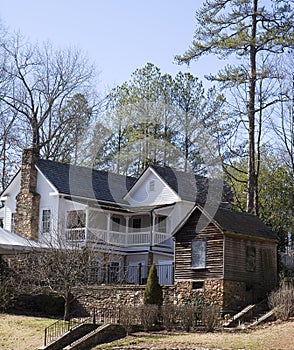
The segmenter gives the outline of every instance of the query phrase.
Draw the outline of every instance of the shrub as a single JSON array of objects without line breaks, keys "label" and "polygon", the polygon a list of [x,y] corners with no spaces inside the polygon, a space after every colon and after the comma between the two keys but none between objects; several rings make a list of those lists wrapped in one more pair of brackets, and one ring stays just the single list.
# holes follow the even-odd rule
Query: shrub
[{"label": "shrub", "polygon": [[11,282],[10,277],[10,269],[7,264],[5,260],[0,256],[0,309],[4,311],[5,310],[12,305],[14,298]]},{"label": "shrub", "polygon": [[292,286],[288,286],[284,284],[280,288],[275,291],[273,291],[270,295],[268,299],[269,305],[274,311],[275,316],[279,319],[284,320],[288,320],[290,316],[294,315],[294,287]]},{"label": "shrub", "polygon": [[10,287],[8,283],[4,281],[0,282],[0,307],[1,311],[5,311],[7,308],[11,306],[14,300],[14,297]]},{"label": "shrub", "polygon": [[204,305],[202,309],[202,322],[205,328],[208,332],[212,331],[218,326],[220,318],[220,309],[219,305],[215,304],[212,304],[208,305]]},{"label": "shrub", "polygon": [[139,309],[139,314],[140,320],[144,330],[147,331],[152,329],[153,325],[157,322],[159,313],[159,309],[158,305],[153,304],[147,305],[149,304],[145,305],[142,305]]},{"label": "shrub", "polygon": [[186,304],[182,305],[178,305],[177,313],[177,317],[179,321],[180,325],[181,328],[186,331],[189,332],[191,328],[193,328],[195,326],[196,316],[196,309],[194,305]]},{"label": "shrub", "polygon": [[162,320],[164,328],[169,331],[173,329],[176,325],[177,311],[178,308],[177,305],[171,304],[167,304],[161,307],[162,314]]},{"label": "shrub", "polygon": [[132,331],[133,327],[137,322],[137,308],[133,307],[125,306],[120,309],[120,323],[124,328],[127,334],[128,334]]},{"label": "shrub", "polygon": [[162,289],[158,281],[158,277],[157,272],[156,265],[153,263],[150,269],[148,276],[147,282],[144,293],[143,302],[145,304],[149,304],[162,305],[163,299]]}]

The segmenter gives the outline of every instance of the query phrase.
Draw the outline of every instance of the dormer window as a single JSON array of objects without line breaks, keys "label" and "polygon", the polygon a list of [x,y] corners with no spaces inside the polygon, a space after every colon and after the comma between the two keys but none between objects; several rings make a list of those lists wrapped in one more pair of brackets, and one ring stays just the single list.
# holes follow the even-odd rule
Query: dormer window
[{"label": "dormer window", "polygon": [[149,190],[150,192],[154,192],[155,190],[155,180],[150,180],[149,185]]}]

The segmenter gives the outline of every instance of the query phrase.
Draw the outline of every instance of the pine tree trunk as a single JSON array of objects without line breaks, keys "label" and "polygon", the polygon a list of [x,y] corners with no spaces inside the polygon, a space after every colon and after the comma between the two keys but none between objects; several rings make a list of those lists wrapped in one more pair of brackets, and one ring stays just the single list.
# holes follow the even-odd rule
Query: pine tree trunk
[{"label": "pine tree trunk", "polygon": [[253,0],[253,8],[251,30],[252,28],[250,51],[250,60],[251,74],[249,84],[249,92],[248,115],[248,168],[247,199],[247,212],[255,214],[257,213],[257,201],[256,194],[258,190],[257,187],[257,179],[255,159],[255,103],[256,81],[256,56],[257,52],[256,47],[256,40],[257,20],[256,16],[257,12],[257,6],[258,0]]}]

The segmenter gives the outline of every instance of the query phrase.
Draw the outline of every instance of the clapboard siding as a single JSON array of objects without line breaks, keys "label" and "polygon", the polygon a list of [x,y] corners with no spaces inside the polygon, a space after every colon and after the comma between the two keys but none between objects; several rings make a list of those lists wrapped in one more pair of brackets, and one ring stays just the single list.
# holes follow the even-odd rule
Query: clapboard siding
[{"label": "clapboard siding", "polygon": [[[255,239],[256,240],[244,237],[242,238],[230,233],[225,235],[225,244],[224,277],[225,279],[242,281],[252,284],[253,283],[261,283],[275,286],[276,280],[276,268],[275,264],[276,260],[276,244],[272,241],[261,240]],[[256,252],[255,263],[256,265],[254,271],[247,271],[246,252],[247,247],[254,247]]]},{"label": "clapboard siding", "polygon": [[[211,223],[206,222],[207,226],[199,233],[196,233],[196,227],[195,222],[198,221],[200,213],[198,212],[194,212],[190,220],[180,229],[176,235],[175,256],[175,279],[180,280],[187,279],[192,280],[215,279],[223,278],[223,235],[217,227]],[[206,268],[196,269],[192,269],[192,241],[197,238],[206,240]]]}]

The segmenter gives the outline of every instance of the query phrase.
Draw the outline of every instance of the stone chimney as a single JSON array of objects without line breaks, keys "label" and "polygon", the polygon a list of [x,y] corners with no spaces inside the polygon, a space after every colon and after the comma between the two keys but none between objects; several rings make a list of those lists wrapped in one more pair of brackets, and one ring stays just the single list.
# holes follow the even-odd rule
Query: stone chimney
[{"label": "stone chimney", "polygon": [[39,158],[39,154],[36,148],[28,148],[23,150],[22,156],[21,175],[21,184],[20,191],[16,198],[16,211],[14,227],[16,233],[29,239],[37,241],[38,240],[39,210],[40,195],[36,193],[37,181],[37,170],[35,165]]}]

